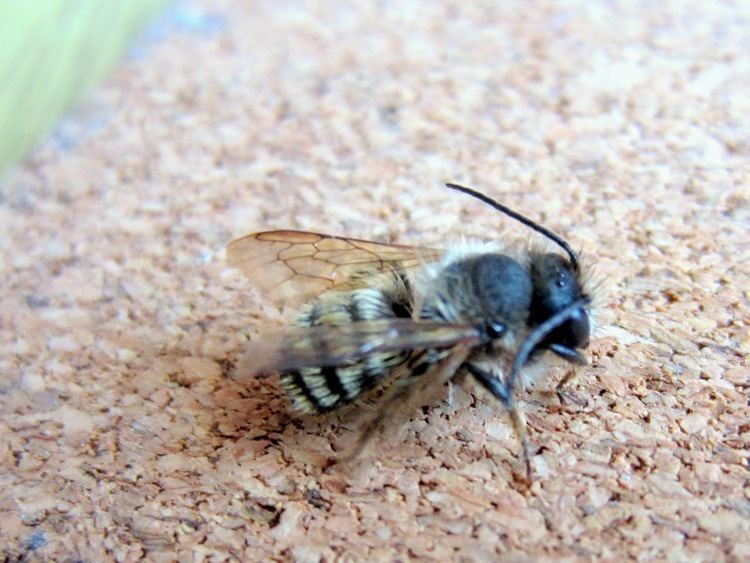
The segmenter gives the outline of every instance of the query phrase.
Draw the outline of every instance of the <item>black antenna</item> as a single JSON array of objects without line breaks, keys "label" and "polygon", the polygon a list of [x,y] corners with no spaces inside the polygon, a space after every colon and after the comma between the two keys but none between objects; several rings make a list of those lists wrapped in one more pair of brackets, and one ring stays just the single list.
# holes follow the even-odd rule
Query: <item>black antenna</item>
[{"label": "black antenna", "polygon": [[579,269],[578,258],[576,254],[566,241],[556,234],[521,214],[485,195],[473,189],[460,185],[452,183],[445,183],[446,187],[469,195],[489,205],[495,209],[522,223],[537,232],[556,243],[569,255],[572,266],[577,272]]}]

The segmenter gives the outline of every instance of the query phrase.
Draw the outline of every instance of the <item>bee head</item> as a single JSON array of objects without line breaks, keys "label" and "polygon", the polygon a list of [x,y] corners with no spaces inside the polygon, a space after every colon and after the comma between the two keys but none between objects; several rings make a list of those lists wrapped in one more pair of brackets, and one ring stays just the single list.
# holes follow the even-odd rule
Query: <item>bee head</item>
[{"label": "bee head", "polygon": [[532,303],[529,312],[529,325],[532,330],[515,359],[522,366],[531,355],[548,349],[567,360],[576,363],[585,363],[584,356],[577,350],[588,347],[590,334],[590,319],[585,307],[591,300],[583,291],[577,254],[563,238],[530,219],[483,194],[465,186],[449,183],[447,187],[471,196],[525,225],[559,246],[566,253],[567,257],[552,253],[532,255],[531,273],[533,289]]},{"label": "bee head", "polygon": [[[588,299],[583,291],[577,266],[558,254],[548,253],[532,256],[531,271],[533,294],[529,317],[530,327],[536,327],[556,314],[577,302],[587,303]],[[539,351],[547,349],[568,360],[578,363],[583,359],[577,350],[589,346],[590,324],[588,313],[582,305],[569,312],[566,320],[549,332],[537,347]]]}]

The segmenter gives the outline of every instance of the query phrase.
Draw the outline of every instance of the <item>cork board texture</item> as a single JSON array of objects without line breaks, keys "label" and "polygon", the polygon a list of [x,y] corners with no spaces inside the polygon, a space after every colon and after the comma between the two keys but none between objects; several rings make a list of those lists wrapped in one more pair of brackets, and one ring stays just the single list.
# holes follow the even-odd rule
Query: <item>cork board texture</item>
[{"label": "cork board texture", "polygon": [[[404,2],[403,3],[195,2],[175,5],[157,32],[2,185],[0,311],[0,549],[7,560],[133,561],[360,560],[612,560],[737,561],[750,559],[749,409],[750,263],[750,97],[750,11],[740,2]],[[315,419],[294,417],[276,377],[236,381],[227,376],[248,342],[290,320],[225,263],[225,243],[251,231],[291,228],[409,244],[439,245],[462,236],[511,240],[530,236],[486,207],[440,186],[443,181],[466,182],[563,234],[594,265],[605,286],[586,366],[572,389],[586,405],[560,404],[552,392],[563,371],[554,362],[537,384],[519,395],[529,423],[535,481],[526,491],[518,484],[519,448],[502,407],[470,386],[448,385],[400,426],[377,437],[369,461],[348,474],[328,465],[337,445],[352,439],[356,426],[342,414]]]}]

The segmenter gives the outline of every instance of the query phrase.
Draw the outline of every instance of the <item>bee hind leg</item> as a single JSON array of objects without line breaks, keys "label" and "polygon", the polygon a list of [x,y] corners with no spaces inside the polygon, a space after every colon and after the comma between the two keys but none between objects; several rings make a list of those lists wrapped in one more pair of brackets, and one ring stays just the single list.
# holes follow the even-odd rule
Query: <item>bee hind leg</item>
[{"label": "bee hind leg", "polygon": [[428,367],[425,372],[418,374],[410,373],[402,379],[397,381],[388,389],[379,406],[379,411],[365,426],[351,450],[339,458],[340,462],[348,463],[360,456],[366,447],[387,420],[395,418],[400,412],[414,410],[416,401],[423,399],[422,391],[429,387],[441,385],[450,380],[469,354],[469,347],[459,344],[440,360]]},{"label": "bee hind leg", "polygon": [[503,404],[507,410],[513,427],[521,443],[526,472],[526,476],[529,483],[532,483],[532,474],[530,458],[530,450],[525,419],[521,410],[516,401],[512,387],[491,373],[469,364],[468,370],[480,384]]}]

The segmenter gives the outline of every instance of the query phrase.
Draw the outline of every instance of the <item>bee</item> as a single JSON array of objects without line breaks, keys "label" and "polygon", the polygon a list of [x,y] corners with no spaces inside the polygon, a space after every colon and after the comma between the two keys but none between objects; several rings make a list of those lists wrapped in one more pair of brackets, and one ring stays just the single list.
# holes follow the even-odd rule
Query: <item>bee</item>
[{"label": "bee", "polygon": [[[577,254],[563,238],[512,209],[471,188],[450,183],[446,187],[471,196],[528,227],[561,248],[563,253],[532,250],[515,256],[503,252],[500,243],[467,243],[448,250],[381,243],[308,232],[285,230],[253,233],[228,244],[227,260],[248,276],[262,293],[270,294],[283,302],[307,298],[294,327],[251,343],[245,355],[250,366],[244,376],[278,373],[294,408],[303,413],[329,413],[394,379],[383,395],[378,414],[366,425],[350,458],[357,455],[375,432],[405,401],[412,402],[425,388],[469,375],[505,406],[522,447],[527,479],[531,482],[530,450],[524,417],[515,396],[523,370],[550,352],[575,366],[587,363],[581,351],[589,346],[591,299]],[[562,401],[562,389],[575,372],[572,368],[557,388]]]}]

